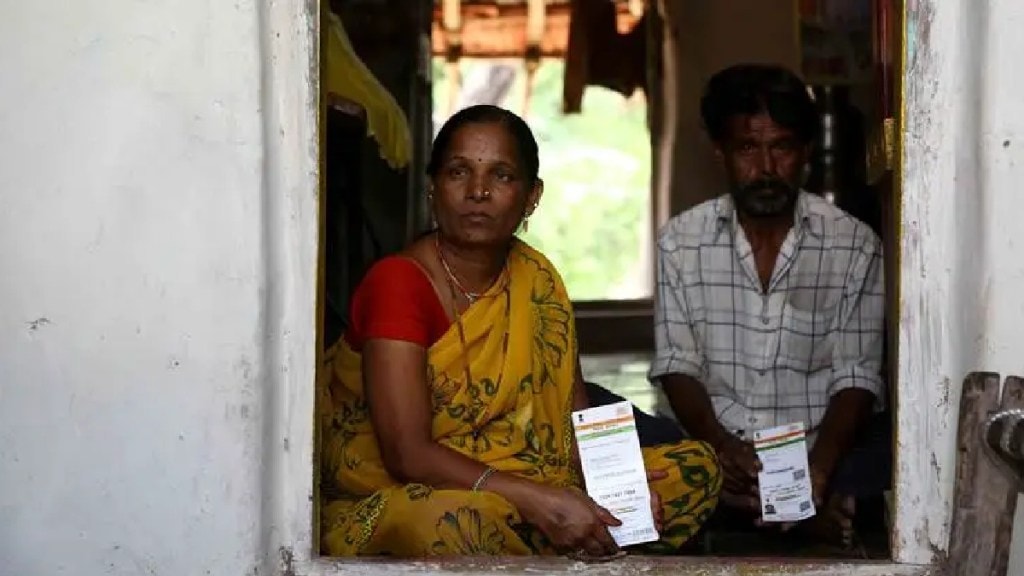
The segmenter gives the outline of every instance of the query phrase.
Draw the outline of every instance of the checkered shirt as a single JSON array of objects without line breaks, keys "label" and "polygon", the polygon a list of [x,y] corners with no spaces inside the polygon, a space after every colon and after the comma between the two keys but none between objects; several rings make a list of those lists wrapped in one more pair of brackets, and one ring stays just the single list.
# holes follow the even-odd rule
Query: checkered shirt
[{"label": "checkered shirt", "polygon": [[666,374],[690,375],[704,384],[720,421],[729,431],[750,437],[751,431],[801,421],[811,433],[819,426],[830,398],[841,390],[859,387],[875,394],[877,410],[882,408],[885,396],[880,375],[884,318],[883,270],[880,240],[869,227],[817,196],[801,191],[795,210],[795,224],[784,241],[766,293],[761,287],[750,243],[738,222],[731,196],[726,195],[706,202],[671,219],[659,234],[655,317],[656,353],[649,375],[653,383]]}]

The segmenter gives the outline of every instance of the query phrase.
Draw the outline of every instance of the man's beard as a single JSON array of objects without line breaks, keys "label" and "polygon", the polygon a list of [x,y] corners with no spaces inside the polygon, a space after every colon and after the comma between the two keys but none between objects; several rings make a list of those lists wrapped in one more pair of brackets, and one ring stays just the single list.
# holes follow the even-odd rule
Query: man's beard
[{"label": "man's beard", "polygon": [[781,216],[792,211],[799,192],[798,188],[778,179],[762,179],[747,184],[743,186],[734,188],[732,194],[738,209],[743,215],[756,218]]}]

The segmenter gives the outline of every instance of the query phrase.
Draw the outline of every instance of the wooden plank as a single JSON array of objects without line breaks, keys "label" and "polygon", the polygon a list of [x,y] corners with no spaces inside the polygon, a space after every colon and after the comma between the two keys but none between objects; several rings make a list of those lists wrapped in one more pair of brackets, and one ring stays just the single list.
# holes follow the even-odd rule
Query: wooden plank
[{"label": "wooden plank", "polygon": [[[523,58],[526,52],[528,15],[526,4],[472,4],[464,2],[461,7],[461,46],[458,53],[461,58]],[[570,5],[566,3],[548,4],[538,47],[541,57],[562,58],[566,53],[570,20]],[[445,56],[448,48],[439,8],[435,8],[432,33],[432,51],[435,56]],[[617,26],[620,31],[629,31],[640,19],[630,12],[627,3],[617,4]]]},{"label": "wooden plank", "polygon": [[[525,5],[464,5],[460,56],[465,57],[501,57],[520,58],[525,55],[526,43],[527,14]],[[539,48],[543,57],[561,57],[565,53],[570,17],[568,5],[549,7],[542,32]],[[440,20],[435,17],[433,26],[432,49],[435,56],[445,56],[448,47]]]},{"label": "wooden plank", "polygon": [[[996,505],[1002,503],[1002,507],[994,509],[990,518],[993,522],[994,540],[994,554],[991,574],[1005,575],[1008,571],[1008,566],[1016,507],[1020,486],[1017,479],[1010,477],[1004,470],[999,478],[1000,482],[993,486],[992,492]],[[1024,379],[1014,376],[1009,376],[1004,383],[999,410],[1007,410],[1024,408]]]},{"label": "wooden plank", "polygon": [[1021,407],[1024,396],[1024,386],[1019,378],[1010,378],[1001,402],[999,393],[1000,383],[999,376],[991,373],[972,373],[965,380],[961,402],[957,447],[956,481],[950,546],[947,573],[958,576],[1006,576],[1010,541],[1017,494],[1016,484],[983,450],[982,423],[1003,404],[1007,408]]},{"label": "wooden plank", "polygon": [[[1013,376],[1009,376],[1005,382],[1001,404],[1001,409],[1007,410],[1024,408],[1024,378]],[[1018,482],[1024,482],[1024,425],[1016,426],[1011,433],[1009,445],[1012,459],[1018,475]],[[1018,491],[1024,491],[1024,485],[1019,483],[1017,487]],[[993,426],[993,433],[997,427]]]},{"label": "wooden plank", "polygon": [[333,559],[316,562],[300,573],[312,576],[334,576],[340,574],[347,576],[416,576],[420,575],[443,576],[535,576],[539,574],[574,576],[585,574],[589,576],[884,576],[938,576],[940,570],[935,567],[879,562],[860,562],[772,558],[764,559],[633,556],[628,556],[621,560],[605,564],[586,564],[557,557],[468,557],[405,561],[379,557],[354,560]]}]

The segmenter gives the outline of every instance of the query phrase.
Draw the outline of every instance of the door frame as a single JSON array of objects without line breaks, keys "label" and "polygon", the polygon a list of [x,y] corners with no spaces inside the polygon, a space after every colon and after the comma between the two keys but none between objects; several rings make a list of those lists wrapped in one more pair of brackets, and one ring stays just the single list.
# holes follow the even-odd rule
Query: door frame
[{"label": "door frame", "polygon": [[[969,369],[969,358],[958,352],[964,339],[956,329],[936,330],[935,319],[955,308],[959,301],[945,287],[950,275],[948,245],[935,239],[956,232],[943,212],[956,209],[957,171],[950,161],[956,157],[953,125],[933,119],[958,117],[966,99],[958,88],[965,69],[980,63],[954,61],[966,43],[957,25],[968,0],[907,0],[903,5],[903,103],[896,148],[896,173],[903,193],[897,198],[899,312],[897,378],[896,500],[893,562],[852,564],[794,562],[766,564],[750,560],[674,559],[670,562],[639,558],[612,566],[591,568],[595,574],[628,572],[734,574],[753,569],[762,574],[818,574],[836,571],[862,575],[935,573],[947,549],[955,456],[954,443],[959,384]],[[318,231],[319,198],[302,190],[319,190],[318,112],[319,108],[319,1],[301,3],[269,3],[261,9],[261,58],[263,62],[267,197],[278,198],[267,206],[265,238],[275,265],[268,269],[288,272],[288,282],[267,278],[270,287],[266,372],[271,393],[266,400],[263,493],[257,537],[263,552],[265,574],[528,574],[540,567],[551,573],[578,571],[570,561],[532,559],[492,561],[400,562],[381,560],[339,561],[314,555],[315,366],[318,359],[316,321],[320,242]]]}]

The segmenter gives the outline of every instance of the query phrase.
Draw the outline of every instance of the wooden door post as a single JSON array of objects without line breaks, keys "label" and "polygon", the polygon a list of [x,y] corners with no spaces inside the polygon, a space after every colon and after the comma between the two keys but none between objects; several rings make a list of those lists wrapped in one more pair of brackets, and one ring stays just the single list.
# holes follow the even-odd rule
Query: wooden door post
[{"label": "wooden door post", "polygon": [[1000,399],[1000,376],[992,373],[972,373],[965,380],[961,402],[957,446],[957,464],[951,539],[947,569],[948,576],[1006,576],[1018,488],[1017,481],[1008,474],[986,453],[983,446],[982,427],[985,420],[996,411],[1024,407],[1024,380],[1012,377],[1008,379]]}]

